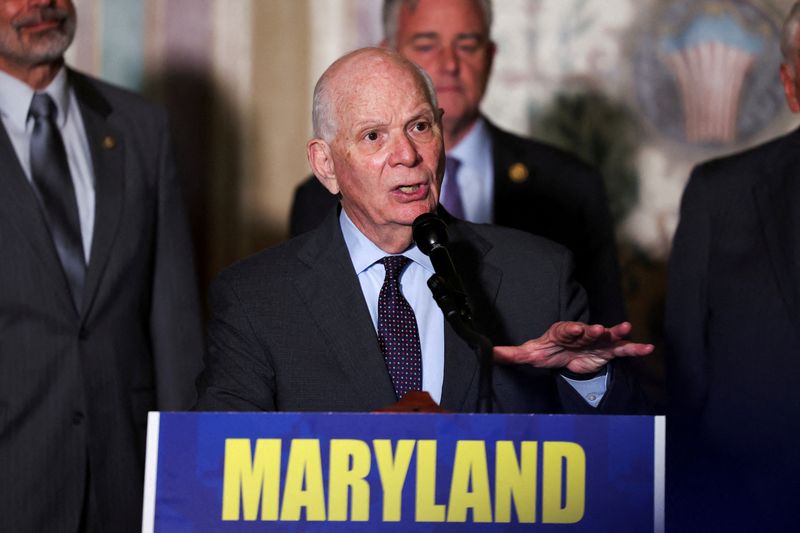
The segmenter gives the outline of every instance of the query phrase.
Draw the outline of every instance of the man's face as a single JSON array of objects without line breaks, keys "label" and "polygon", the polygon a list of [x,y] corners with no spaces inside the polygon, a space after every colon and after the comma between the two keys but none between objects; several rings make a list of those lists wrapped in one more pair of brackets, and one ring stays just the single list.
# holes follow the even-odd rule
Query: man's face
[{"label": "man's face", "polygon": [[445,111],[443,122],[448,134],[455,128],[463,128],[472,124],[479,114],[479,105],[483,97],[491,68],[495,47],[489,39],[488,29],[481,10],[475,0],[420,0],[413,10],[406,3],[400,8],[396,40],[397,50],[404,56],[424,69],[432,77],[440,105]]},{"label": "man's face", "polygon": [[71,0],[0,0],[0,66],[29,67],[54,61],[61,58],[73,39],[76,25],[76,17],[74,7]]},{"label": "man's face", "polygon": [[342,206],[356,225],[367,237],[380,246],[398,236],[410,239],[410,225],[419,214],[433,211],[438,203],[443,153],[442,135],[437,111],[433,108],[418,77],[408,70],[411,66],[403,66],[384,60],[350,69],[354,74],[339,84],[341,97],[336,99],[337,134],[330,146],[336,183],[342,196]]}]

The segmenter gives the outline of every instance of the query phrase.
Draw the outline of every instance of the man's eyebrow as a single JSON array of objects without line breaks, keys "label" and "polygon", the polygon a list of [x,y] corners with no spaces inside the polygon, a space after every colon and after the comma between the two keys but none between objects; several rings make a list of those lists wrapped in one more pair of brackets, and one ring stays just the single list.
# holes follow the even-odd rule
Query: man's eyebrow
[{"label": "man's eyebrow", "polygon": [[482,33],[478,32],[466,32],[464,33],[460,33],[456,35],[456,40],[461,40],[474,39],[480,41],[486,40],[489,38]]},{"label": "man's eyebrow", "polygon": [[411,37],[411,41],[422,39],[439,39],[440,37],[439,33],[435,32],[418,32]]},{"label": "man's eyebrow", "polygon": [[372,129],[379,128],[385,125],[385,122],[378,119],[367,119],[359,121],[353,123],[352,128],[354,131],[358,131],[366,129]]}]

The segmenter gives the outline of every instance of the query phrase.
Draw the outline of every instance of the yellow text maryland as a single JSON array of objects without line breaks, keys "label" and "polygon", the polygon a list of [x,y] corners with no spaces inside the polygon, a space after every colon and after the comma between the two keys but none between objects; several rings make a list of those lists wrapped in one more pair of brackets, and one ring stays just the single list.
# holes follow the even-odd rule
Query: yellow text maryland
[{"label": "yellow text maryland", "polygon": [[[485,522],[506,523],[510,522],[563,524],[579,522],[584,516],[586,460],[584,449],[574,442],[498,441],[494,442],[494,457],[489,457],[485,440],[461,440],[456,443],[449,480],[437,480],[437,440],[378,440],[331,439],[328,443],[327,476],[324,476],[320,439],[293,439],[287,445],[280,439],[226,439],[222,507],[222,520],[299,521],[304,512],[307,521],[370,521],[370,498],[377,489],[382,500],[381,516],[371,518],[391,523],[410,519],[408,505],[413,506],[414,522]],[[437,481],[449,484],[446,501],[437,501]],[[406,482],[415,484],[405,494],[413,494],[413,502],[403,501]],[[367,478],[374,467],[379,478],[371,484]],[[286,458],[285,479],[281,480],[281,461]],[[494,479],[490,481],[490,460],[493,464]],[[541,479],[538,470],[541,463]]]}]

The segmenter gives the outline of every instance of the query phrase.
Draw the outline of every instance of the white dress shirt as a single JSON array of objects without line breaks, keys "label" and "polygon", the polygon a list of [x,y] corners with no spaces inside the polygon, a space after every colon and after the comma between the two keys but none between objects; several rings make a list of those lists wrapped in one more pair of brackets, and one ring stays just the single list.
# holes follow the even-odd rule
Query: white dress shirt
[{"label": "white dress shirt", "polygon": [[[434,401],[440,404],[444,374],[444,316],[435,301],[426,282],[435,272],[429,258],[414,245],[401,254],[411,260],[401,275],[400,282],[401,292],[413,309],[417,321],[422,355],[422,388],[430,394]],[[385,278],[385,267],[377,261],[388,255],[360,232],[342,208],[339,220],[344,239],[374,325],[377,334],[378,308],[379,293]],[[589,404],[595,407],[599,404],[606,389],[607,374],[588,380],[572,380],[562,376]]]},{"label": "white dress shirt", "polygon": [[[85,259],[88,265],[90,256],[95,212],[95,185],[91,155],[82,118],[74,92],[67,84],[67,71],[63,66],[50,85],[40,92],[45,92],[53,99],[58,111],[56,122],[64,143],[76,198]],[[28,115],[34,92],[32,88],[20,80],[0,70],[0,117],[9,137],[22,169],[29,182],[31,182],[30,143],[34,122]]]}]

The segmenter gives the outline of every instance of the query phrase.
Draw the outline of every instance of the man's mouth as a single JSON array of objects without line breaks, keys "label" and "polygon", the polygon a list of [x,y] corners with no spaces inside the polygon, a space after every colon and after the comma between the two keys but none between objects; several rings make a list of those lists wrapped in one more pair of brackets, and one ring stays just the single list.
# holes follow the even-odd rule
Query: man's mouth
[{"label": "man's mouth", "polygon": [[69,16],[67,10],[55,8],[44,8],[20,17],[12,22],[12,26],[17,30],[40,31],[51,29],[60,26]]},{"label": "man's mouth", "polygon": [[418,184],[416,185],[403,186],[399,187],[399,190],[404,193],[412,193],[416,191],[422,186]]},{"label": "man's mouth", "polygon": [[437,85],[435,88],[437,94],[442,93],[450,93],[454,92],[458,93],[462,92],[462,88],[460,84],[450,83],[452,84],[447,84]]}]

